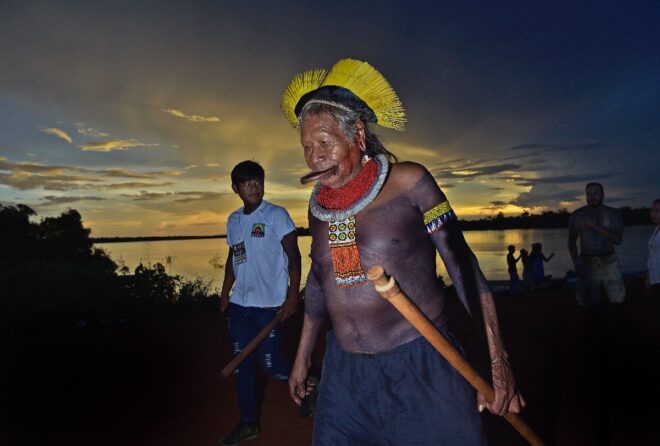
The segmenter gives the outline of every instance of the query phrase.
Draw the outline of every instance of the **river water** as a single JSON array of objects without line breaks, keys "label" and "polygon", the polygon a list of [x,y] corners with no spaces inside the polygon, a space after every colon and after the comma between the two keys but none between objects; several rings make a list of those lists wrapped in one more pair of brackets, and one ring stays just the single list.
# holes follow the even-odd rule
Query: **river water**
[{"label": "river water", "polygon": [[[212,279],[214,287],[220,287],[224,273],[223,267],[228,253],[226,239],[197,239],[189,240],[110,243],[101,243],[94,246],[104,249],[119,266],[128,266],[132,272],[138,264],[152,265],[158,263],[163,264],[169,274],[176,274],[188,279],[199,277],[207,280]],[[508,245],[515,245],[517,254],[519,249],[524,248],[531,252],[531,244],[535,242],[543,243],[543,252],[547,256],[554,252],[556,256],[544,266],[546,273],[558,278],[564,277],[567,271],[573,268],[567,249],[567,229],[513,229],[506,230],[464,231],[465,238],[478,259],[483,272],[488,280],[501,280],[508,279],[506,257]],[[645,271],[648,252],[647,243],[654,226],[630,226],[625,228],[623,242],[617,249],[624,274]],[[311,237],[306,236],[298,238],[302,258],[303,282],[310,267],[309,253],[311,244]],[[437,272],[447,283],[451,282],[439,257],[437,257]],[[519,262],[518,269],[522,275],[522,266]]]}]

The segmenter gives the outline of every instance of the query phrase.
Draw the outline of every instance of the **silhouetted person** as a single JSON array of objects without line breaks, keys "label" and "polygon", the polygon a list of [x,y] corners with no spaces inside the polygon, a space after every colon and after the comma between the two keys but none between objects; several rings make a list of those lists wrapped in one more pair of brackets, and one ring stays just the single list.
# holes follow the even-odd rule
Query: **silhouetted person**
[{"label": "silhouetted person", "polygon": [[511,244],[508,248],[508,253],[506,257],[507,261],[508,268],[508,272],[510,277],[510,292],[515,293],[519,292],[521,285],[519,276],[517,270],[517,263],[521,258],[522,254],[515,258],[514,254],[515,252],[515,246]]},{"label": "silhouetted person", "polygon": [[651,220],[656,226],[648,242],[649,254],[647,265],[648,269],[648,272],[646,280],[646,287],[651,291],[651,295],[656,299],[660,299],[660,198],[654,201],[650,212]]},{"label": "silhouetted person", "polygon": [[534,286],[539,286],[543,283],[545,279],[544,262],[549,262],[554,256],[554,252],[547,258],[542,251],[542,243],[532,243],[532,250],[530,256],[531,267],[532,271],[531,270],[532,279]]},{"label": "silhouetted person", "polygon": [[526,249],[520,249],[520,258],[522,262],[523,268],[523,286],[526,291],[532,286],[533,281],[532,274],[532,270],[531,257]]}]

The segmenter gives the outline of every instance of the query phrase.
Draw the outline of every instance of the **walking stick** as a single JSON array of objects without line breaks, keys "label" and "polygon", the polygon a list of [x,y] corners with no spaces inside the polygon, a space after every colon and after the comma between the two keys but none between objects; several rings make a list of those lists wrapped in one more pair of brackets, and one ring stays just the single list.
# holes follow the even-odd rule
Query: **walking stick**
[{"label": "walking stick", "polygon": [[230,375],[238,366],[261,342],[275,327],[279,323],[283,315],[280,311],[272,320],[269,324],[262,329],[245,347],[242,351],[231,360],[221,371],[221,376],[224,378]]},{"label": "walking stick", "polygon": [[[228,377],[240,364],[261,342],[276,326],[281,321],[283,314],[279,311],[272,321],[260,331],[245,347],[241,352],[237,355],[222,369],[221,374],[222,378]],[[299,294],[299,299],[304,298],[304,287]]]},{"label": "walking stick", "polygon": [[[389,301],[433,346],[471,385],[485,397],[488,402],[493,402],[495,395],[495,391],[470,365],[454,347],[437,329],[427,317],[409,298],[400,288],[393,277],[387,276],[382,266],[376,265],[368,269],[367,278],[374,283],[375,288],[383,298]],[[535,433],[517,414],[509,413],[504,417],[525,439],[531,446],[543,446],[543,442]]]}]

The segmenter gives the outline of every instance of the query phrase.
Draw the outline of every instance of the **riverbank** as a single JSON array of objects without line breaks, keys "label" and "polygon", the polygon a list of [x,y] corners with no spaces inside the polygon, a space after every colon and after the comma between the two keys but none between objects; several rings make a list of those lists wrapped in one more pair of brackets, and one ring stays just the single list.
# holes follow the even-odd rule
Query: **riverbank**
[{"label": "riverbank", "polygon": [[[232,356],[224,318],[206,306],[198,305],[166,318],[82,328],[9,341],[4,339],[0,345],[3,362],[0,383],[0,445],[93,445],[152,446],[215,445],[221,435],[231,429],[238,418],[233,378],[221,379],[220,371]],[[610,436],[612,445],[660,445],[657,400],[660,395],[656,365],[660,356],[659,303],[646,295],[639,280],[627,281],[629,301],[626,307],[627,344],[592,338],[582,322],[570,288],[559,286],[516,297],[503,294],[496,296],[502,332],[527,407],[522,417],[551,445],[597,445],[599,432]],[[268,381],[265,388],[261,438],[245,444],[252,446],[309,445],[312,421],[300,418],[284,384]],[[472,363],[482,371],[487,365],[485,346],[455,298],[449,300],[451,327],[463,344]],[[513,446],[525,444],[505,421],[486,413],[483,420],[491,445]],[[292,356],[301,313],[287,324],[288,356]],[[610,308],[604,305],[601,316],[604,321]]]},{"label": "riverbank", "polygon": [[[179,275],[191,281],[198,277],[214,280],[214,286],[220,286],[224,272],[223,268],[227,257],[229,248],[225,240],[171,241],[97,244],[94,247],[101,248],[118,264],[132,271],[141,263],[145,265],[164,264],[168,274]],[[490,280],[508,280],[506,256],[508,245],[514,245],[517,251],[525,247],[529,252],[532,243],[542,243],[545,255],[555,254],[552,260],[545,264],[545,274],[551,275],[555,278],[563,278],[569,270],[573,269],[572,261],[566,248],[567,232],[565,228],[559,229],[487,231],[465,231],[465,238],[478,260],[485,277]],[[637,226],[627,228],[622,245],[616,249],[623,273],[630,273],[646,270],[646,261],[648,257],[648,240],[654,229],[654,226]],[[311,236],[302,236],[297,239],[302,256],[302,277],[304,282],[312,261],[308,255],[311,249]],[[450,280],[442,262],[438,256],[436,271],[448,284]],[[522,266],[519,261],[518,269],[521,276]]]}]

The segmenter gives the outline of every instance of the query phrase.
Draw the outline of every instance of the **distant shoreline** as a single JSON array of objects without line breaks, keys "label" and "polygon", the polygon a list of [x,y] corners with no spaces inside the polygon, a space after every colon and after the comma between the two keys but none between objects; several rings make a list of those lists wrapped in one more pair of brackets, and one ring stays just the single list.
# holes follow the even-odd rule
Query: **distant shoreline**
[{"label": "distant shoreline", "polygon": [[90,241],[95,244],[119,243],[149,241],[166,241],[185,240],[208,239],[217,239],[226,238],[226,235],[206,235],[204,236],[158,236],[136,237],[106,237],[90,238]]},{"label": "distant shoreline", "polygon": [[[558,225],[556,221],[530,221],[530,218],[510,217],[486,219],[480,220],[458,220],[462,231],[497,230],[522,229],[567,229],[569,219],[565,216],[566,221],[561,221]],[[188,236],[157,236],[135,237],[99,237],[90,239],[94,244],[109,243],[137,242],[144,241],[162,241],[185,240],[208,239],[219,239],[226,238],[226,234],[218,235]],[[632,219],[632,218],[624,219],[624,226],[653,225],[647,213],[645,218]],[[297,236],[310,236],[309,228],[297,227]],[[547,218],[548,214],[553,215],[547,212],[545,216]]]}]

